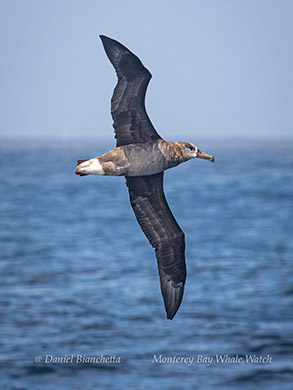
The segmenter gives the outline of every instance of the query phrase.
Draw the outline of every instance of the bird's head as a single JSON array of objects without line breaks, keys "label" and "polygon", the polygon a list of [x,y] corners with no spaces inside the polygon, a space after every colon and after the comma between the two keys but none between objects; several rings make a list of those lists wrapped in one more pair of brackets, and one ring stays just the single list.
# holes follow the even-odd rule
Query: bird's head
[{"label": "bird's head", "polygon": [[198,149],[198,147],[190,143],[184,142],[179,142],[182,155],[185,160],[188,160],[192,158],[199,158],[208,160],[212,162],[216,161],[215,160],[215,158],[211,155],[205,153]]}]

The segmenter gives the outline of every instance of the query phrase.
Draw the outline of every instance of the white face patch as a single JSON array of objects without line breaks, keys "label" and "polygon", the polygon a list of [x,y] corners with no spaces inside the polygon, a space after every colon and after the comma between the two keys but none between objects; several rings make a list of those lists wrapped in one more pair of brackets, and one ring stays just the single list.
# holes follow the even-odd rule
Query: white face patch
[{"label": "white face patch", "polygon": [[78,165],[77,169],[81,174],[85,174],[86,175],[91,174],[104,175],[105,173],[97,157],[92,159],[88,160]]},{"label": "white face patch", "polygon": [[194,149],[191,150],[190,147],[186,147],[185,152],[189,159],[190,158],[196,158],[198,154],[198,149],[195,145],[191,144]]}]

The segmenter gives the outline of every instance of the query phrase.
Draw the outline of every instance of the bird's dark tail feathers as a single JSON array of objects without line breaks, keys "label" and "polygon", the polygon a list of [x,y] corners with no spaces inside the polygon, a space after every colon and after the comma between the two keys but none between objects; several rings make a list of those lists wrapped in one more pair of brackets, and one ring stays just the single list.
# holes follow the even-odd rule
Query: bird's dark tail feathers
[{"label": "bird's dark tail feathers", "polygon": [[77,160],[77,166],[86,161],[88,160]]},{"label": "bird's dark tail feathers", "polygon": [[81,176],[84,176],[88,174],[83,172],[85,171],[83,170],[78,168],[80,164],[84,163],[85,162],[89,160],[77,160],[77,167],[75,171],[75,174],[77,174]]}]

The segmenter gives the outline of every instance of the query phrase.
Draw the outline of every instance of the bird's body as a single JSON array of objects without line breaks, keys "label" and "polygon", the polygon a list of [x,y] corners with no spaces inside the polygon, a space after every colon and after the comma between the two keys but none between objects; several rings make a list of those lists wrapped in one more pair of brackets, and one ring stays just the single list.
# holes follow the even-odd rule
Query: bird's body
[{"label": "bird's body", "polygon": [[194,154],[197,153],[196,149],[187,155],[183,152],[185,147],[186,143],[173,142],[169,142],[159,139],[160,140],[143,143],[137,143],[120,146],[98,157],[88,160],[80,162],[75,172],[81,175],[94,174],[114,176],[143,176],[156,174],[170,168],[174,167],[187,160],[194,157]]},{"label": "bird's body", "polygon": [[115,176],[125,176],[131,204],[138,222],[150,243],[155,249],[158,265],[162,293],[168,319],[173,319],[182,301],[186,276],[185,253],[185,239],[184,234],[174,217],[166,201],[163,190],[163,177],[164,171],[188,160],[196,157],[214,161],[214,157],[201,152],[194,144],[183,142],[167,142],[160,137],[153,126],[146,112],[144,104],[146,90],[151,77],[150,73],[136,56],[120,43],[105,36],[100,36],[107,55],[116,70],[118,81],[111,100],[111,111],[114,122],[115,136],[117,140],[116,148],[100,156],[87,160],[79,160],[75,173],[81,176],[91,174]]}]

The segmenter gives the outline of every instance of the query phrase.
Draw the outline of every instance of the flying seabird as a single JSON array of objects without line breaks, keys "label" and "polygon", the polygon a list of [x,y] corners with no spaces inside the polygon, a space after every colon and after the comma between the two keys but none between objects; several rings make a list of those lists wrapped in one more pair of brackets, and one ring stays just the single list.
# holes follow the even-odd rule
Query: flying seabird
[{"label": "flying seabird", "polygon": [[138,57],[116,40],[100,35],[106,54],[117,72],[118,80],[111,101],[111,113],[113,118],[116,142],[116,148],[100,156],[86,160],[79,160],[75,173],[81,176],[92,174],[116,176],[125,176],[130,198],[130,202],[140,226],[150,243],[155,249],[160,279],[161,290],[168,319],[173,319],[182,301],[186,276],[185,251],[185,236],[173,215],[167,203],[163,189],[163,180],[164,170],[174,167],[193,158],[201,158],[214,162],[214,157],[199,150],[195,145],[185,142],[168,142],[161,138],[150,121],[145,108],[145,98],[146,90],[152,75],[144,66]]}]

